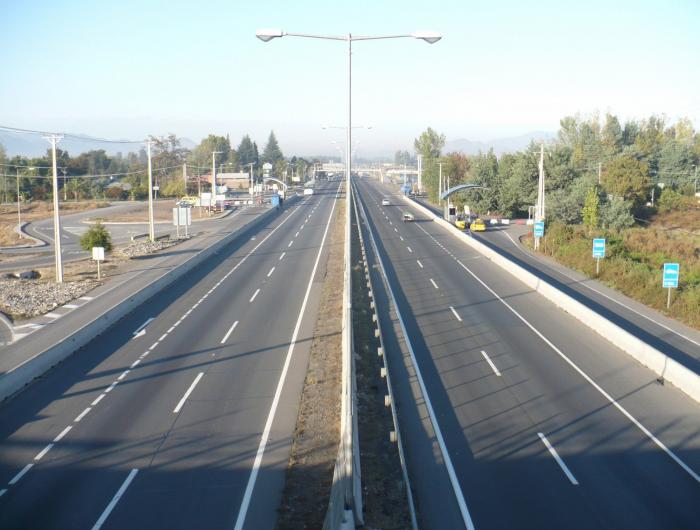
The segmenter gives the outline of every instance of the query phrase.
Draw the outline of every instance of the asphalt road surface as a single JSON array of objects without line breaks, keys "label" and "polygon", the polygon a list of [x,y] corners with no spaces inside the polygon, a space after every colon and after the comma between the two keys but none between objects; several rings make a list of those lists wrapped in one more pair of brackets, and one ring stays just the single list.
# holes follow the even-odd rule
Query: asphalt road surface
[{"label": "asphalt road surface", "polygon": [[0,407],[0,528],[274,528],[320,294],[332,211],[337,207],[338,183],[318,183],[316,193],[289,207],[249,240],[231,246],[138,309],[38,381]]},{"label": "asphalt road surface", "polygon": [[[426,528],[625,528],[674,529],[697,528],[700,517],[700,407],[673,386],[657,384],[656,375],[573,318],[565,314],[415,210],[416,222],[402,223],[402,210],[411,210],[399,197],[373,181],[358,179],[356,185],[368,215],[407,334],[416,365],[409,367],[410,355],[398,350],[402,339],[390,336],[387,345],[409,468],[422,526]],[[416,380],[423,379],[427,396],[415,396]],[[383,320],[388,312],[378,292],[377,301]],[[434,433],[427,411],[432,406],[437,427]],[[390,197],[392,206],[381,206],[382,197]],[[393,329],[389,321],[382,329]]]}]

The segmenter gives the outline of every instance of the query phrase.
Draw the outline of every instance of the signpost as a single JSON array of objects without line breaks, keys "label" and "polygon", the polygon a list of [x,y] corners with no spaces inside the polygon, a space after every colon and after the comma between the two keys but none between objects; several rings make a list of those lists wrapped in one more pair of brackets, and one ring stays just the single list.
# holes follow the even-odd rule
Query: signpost
[{"label": "signpost", "polygon": [[599,276],[599,267],[601,258],[605,258],[606,242],[605,238],[597,238],[593,240],[592,256],[596,259],[596,275]]},{"label": "signpost", "polygon": [[544,231],[545,227],[544,225],[544,221],[538,221],[534,223],[535,249],[539,249],[539,242],[542,237],[544,237]]},{"label": "signpost", "polygon": [[173,223],[176,227],[176,233],[178,240],[180,236],[179,233],[179,227],[183,225],[185,226],[185,237],[188,238],[188,232],[187,228],[191,223],[191,206],[178,206],[173,209]]},{"label": "signpost", "polygon": [[104,247],[92,247],[92,259],[97,261],[97,278],[99,282],[101,278],[100,271],[100,262],[105,259],[105,251]]},{"label": "signpost", "polygon": [[668,309],[670,307],[671,299],[671,288],[678,288],[679,283],[680,269],[680,265],[677,263],[664,263],[662,284],[663,288],[668,288],[667,307]]}]

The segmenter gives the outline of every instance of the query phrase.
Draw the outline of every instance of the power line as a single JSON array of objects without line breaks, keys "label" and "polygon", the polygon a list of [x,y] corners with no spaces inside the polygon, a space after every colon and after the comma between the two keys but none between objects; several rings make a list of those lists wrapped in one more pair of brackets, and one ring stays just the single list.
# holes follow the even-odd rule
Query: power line
[{"label": "power line", "polygon": [[[129,144],[143,144],[144,140],[111,139],[97,137],[63,132],[65,133],[60,133],[66,138],[78,139],[88,141],[104,143]],[[57,133],[53,132],[19,128],[15,127],[0,125],[0,130],[2,130],[26,134],[45,135],[52,135]]]}]

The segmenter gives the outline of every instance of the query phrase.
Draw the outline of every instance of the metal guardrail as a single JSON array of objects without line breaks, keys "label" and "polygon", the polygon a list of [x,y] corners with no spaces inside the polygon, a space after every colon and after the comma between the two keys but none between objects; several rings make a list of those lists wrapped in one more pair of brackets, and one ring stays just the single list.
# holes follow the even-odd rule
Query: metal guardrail
[{"label": "metal guardrail", "polygon": [[357,424],[356,389],[352,318],[351,204],[352,200],[349,181],[347,182],[346,194],[343,297],[342,331],[341,335],[342,347],[342,371],[340,443],[334,470],[333,480],[328,508],[323,526],[324,530],[354,529],[356,525],[363,525],[363,515],[359,447]]},{"label": "metal guardrail", "polygon": [[[407,468],[398,418],[388,361],[384,344],[380,321],[378,317],[375,298],[372,294],[371,308],[373,312],[373,320],[375,324],[380,345],[378,352],[383,361],[383,374],[386,380],[388,394],[385,398],[385,405],[390,406],[394,428],[391,438],[397,445],[402,474],[406,489],[407,501],[413,530],[418,530],[417,519],[410,481]],[[374,289],[368,265],[364,239],[361,228],[360,211],[362,216],[362,222],[367,226],[367,216],[363,206],[355,197],[355,191],[353,188],[353,203],[358,230],[364,266],[365,276],[370,293],[374,293]],[[372,233],[368,231],[369,237],[374,253],[378,256],[378,251]]]}]

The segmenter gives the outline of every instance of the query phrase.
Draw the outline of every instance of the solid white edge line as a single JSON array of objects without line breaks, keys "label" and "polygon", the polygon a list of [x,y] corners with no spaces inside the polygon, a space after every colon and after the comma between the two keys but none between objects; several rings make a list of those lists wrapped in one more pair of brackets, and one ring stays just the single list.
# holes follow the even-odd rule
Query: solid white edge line
[{"label": "solid white edge line", "polygon": [[[412,344],[385,270],[382,259],[378,252],[374,235],[369,222],[367,224],[371,242],[384,279],[388,289],[388,293],[397,315],[419,384],[426,408],[428,412],[454,493],[459,506],[464,524],[468,530],[476,530],[473,522],[447,448],[421,372],[413,348]],[[358,204],[362,209],[364,219],[369,219],[360,200]]]},{"label": "solid white edge line", "polygon": [[226,342],[230,335],[237,326],[239,322],[240,321],[235,321],[229,329],[223,338],[220,343],[223,344]]},{"label": "solid white edge line", "polygon": [[203,376],[205,372],[200,372],[196,377],[177,405],[173,411],[173,413],[179,413],[185,402],[196,386]]},{"label": "solid white edge line", "polygon": [[459,322],[462,322],[462,319],[453,306],[450,306],[450,309],[455,317]]},{"label": "solid white edge line", "polygon": [[98,520],[92,528],[92,530],[99,530],[102,526],[130,484],[133,480],[139,469],[132,469],[127,477]]},{"label": "solid white edge line", "polygon": [[[700,483],[700,476],[686,464],[671,450],[643,425],[616,400],[565,354],[507,302],[502,298],[472,271],[457,258],[453,258],[456,262],[487,290],[503,304],[558,355],[578,373],[642,432],[697,482]],[[435,240],[429,233],[419,226],[431,239]]]},{"label": "solid white edge line", "polygon": [[[560,271],[550,266],[546,263],[542,261],[535,255],[531,254],[520,247],[507,232],[501,232],[513,242],[514,246],[524,254],[529,257],[548,267],[561,275],[574,281],[578,284],[604,297],[609,300],[646,319],[672,333],[697,346],[700,346],[699,342],[659,322],[653,318],[642,313],[620,301],[592,287],[585,282],[586,279],[582,280],[569,275],[565,272]],[[593,280],[593,278],[586,278],[589,280]]]},{"label": "solid white edge line", "polygon": [[577,480],[569,469],[565,463],[560,457],[557,452],[547,439],[543,433],[539,432],[538,431],[538,435],[548,450],[569,480],[573,485],[579,485]]},{"label": "solid white edge line", "polygon": [[259,293],[260,292],[260,288],[258,288],[252,296],[249,301],[249,303],[252,303]]},{"label": "solid white edge line", "polygon": [[272,425],[291,361],[292,355],[312,286],[328,232],[338,198],[336,194],[312,271],[287,353],[285,361],[261,438],[260,442],[239,511],[234,530],[242,530],[245,520],[255,484],[267,443]]},{"label": "solid white edge line", "polygon": [[34,464],[30,463],[31,464],[28,464],[10,480],[8,484],[11,486],[15,484],[32,468]]},{"label": "solid white edge line", "polygon": [[498,369],[488,355],[484,350],[481,350],[481,353],[484,358],[490,366],[495,374],[499,377],[502,375]]}]

